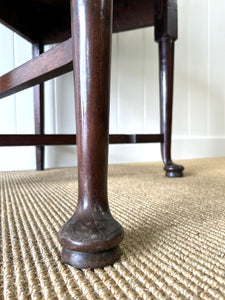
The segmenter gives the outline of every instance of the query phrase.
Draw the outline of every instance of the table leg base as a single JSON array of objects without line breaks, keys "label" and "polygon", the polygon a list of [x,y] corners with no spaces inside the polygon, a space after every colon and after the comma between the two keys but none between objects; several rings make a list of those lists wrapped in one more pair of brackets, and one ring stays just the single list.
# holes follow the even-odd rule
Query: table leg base
[{"label": "table leg base", "polygon": [[181,171],[166,171],[166,177],[174,178],[179,177],[183,177],[183,172]]},{"label": "table leg base", "polygon": [[174,164],[172,161],[172,163],[165,165],[164,169],[166,172],[165,176],[172,178],[179,177],[183,177],[183,173],[184,167],[182,165]]},{"label": "table leg base", "polygon": [[80,269],[87,269],[102,268],[106,266],[111,265],[119,259],[121,255],[121,251],[119,246],[116,247],[105,251],[99,252],[80,252],[71,250],[64,248],[63,248],[62,252],[61,261],[74,267]]}]

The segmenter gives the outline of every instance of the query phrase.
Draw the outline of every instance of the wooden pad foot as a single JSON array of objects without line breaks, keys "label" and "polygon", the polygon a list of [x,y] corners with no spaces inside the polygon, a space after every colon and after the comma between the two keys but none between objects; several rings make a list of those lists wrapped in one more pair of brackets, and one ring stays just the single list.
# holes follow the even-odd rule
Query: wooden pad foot
[{"label": "wooden pad foot", "polygon": [[183,177],[183,173],[184,167],[181,165],[176,164],[173,163],[165,165],[164,169],[166,172],[165,176],[172,178],[179,177]]},{"label": "wooden pad foot", "polygon": [[117,246],[113,248],[105,251],[97,252],[80,252],[71,250],[64,248],[63,248],[62,252],[61,261],[74,267],[80,269],[87,269],[102,268],[106,266],[111,265],[119,259],[121,255],[121,251],[119,246]]}]

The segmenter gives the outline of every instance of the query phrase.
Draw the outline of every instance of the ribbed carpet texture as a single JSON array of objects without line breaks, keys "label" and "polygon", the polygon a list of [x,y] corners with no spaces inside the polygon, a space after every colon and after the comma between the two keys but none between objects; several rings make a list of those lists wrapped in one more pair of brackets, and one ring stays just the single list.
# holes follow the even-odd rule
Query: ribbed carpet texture
[{"label": "ribbed carpet texture", "polygon": [[75,208],[77,199],[77,168],[50,169],[41,172],[29,171],[1,172],[1,188],[0,257],[0,299],[108,299],[225,299],[225,158],[186,160],[181,162],[185,167],[185,177],[172,179],[164,176],[161,163],[126,164],[109,166],[109,201],[112,214],[124,226],[125,238],[121,244],[122,258],[112,266],[93,270],[78,270],[60,263],[61,247],[57,240],[57,233],[62,224],[71,216]]}]

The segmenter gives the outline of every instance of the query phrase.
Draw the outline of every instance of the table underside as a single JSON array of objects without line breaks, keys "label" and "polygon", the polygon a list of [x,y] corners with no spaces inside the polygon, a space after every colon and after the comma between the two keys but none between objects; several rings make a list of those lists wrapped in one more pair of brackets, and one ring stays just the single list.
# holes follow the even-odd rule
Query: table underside
[{"label": "table underside", "polygon": [[[45,44],[61,42],[65,40],[71,36],[70,11],[70,0],[23,0],[19,1],[15,0],[0,0],[0,22],[30,41]],[[113,32],[117,32],[139,28],[150,26],[154,24],[154,1],[146,0],[113,0]]]}]

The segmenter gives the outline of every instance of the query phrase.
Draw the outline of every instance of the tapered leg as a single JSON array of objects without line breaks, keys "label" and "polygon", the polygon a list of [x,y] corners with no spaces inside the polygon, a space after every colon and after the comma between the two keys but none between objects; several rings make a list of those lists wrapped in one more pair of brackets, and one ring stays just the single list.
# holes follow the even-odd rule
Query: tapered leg
[{"label": "tapered leg", "polygon": [[177,38],[177,0],[155,0],[155,39],[159,45],[159,60],[160,70],[159,75],[160,87],[160,106],[161,132],[164,137],[164,141],[161,145],[162,158],[164,163],[164,169],[166,172],[166,176],[171,177],[179,177],[183,176],[184,167],[180,165],[174,164],[171,158],[171,137],[172,119],[173,97],[173,81],[174,59],[174,42]]},{"label": "tapered leg", "polygon": [[[35,128],[35,134],[44,134],[44,85],[42,82],[41,84],[34,86],[33,90],[34,100],[34,108]],[[36,169],[39,170],[44,170],[44,146],[36,146]],[[39,43],[32,44],[33,56],[34,57],[38,56],[43,53],[43,45]]]},{"label": "tapered leg", "polygon": [[70,219],[61,229],[58,236],[59,240],[63,247],[62,256],[62,261],[75,267],[80,268],[92,268],[103,267],[114,263],[120,256],[120,249],[118,245],[121,241],[123,237],[123,230],[120,224],[111,216],[108,204],[107,193],[108,151],[109,117],[110,71],[110,65],[112,22],[112,0],[71,0],[71,13],[73,49],[75,96],[77,139],[78,165],[78,204],[74,214]]},{"label": "tapered leg", "polygon": [[160,79],[160,110],[161,128],[161,132],[164,136],[164,141],[161,145],[161,149],[162,157],[164,164],[164,169],[166,172],[166,176],[171,177],[182,177],[184,168],[180,165],[173,163],[171,157],[171,131],[172,125],[173,91],[173,79],[174,57],[174,42],[172,38],[166,37],[162,37],[159,42],[159,49]]}]

